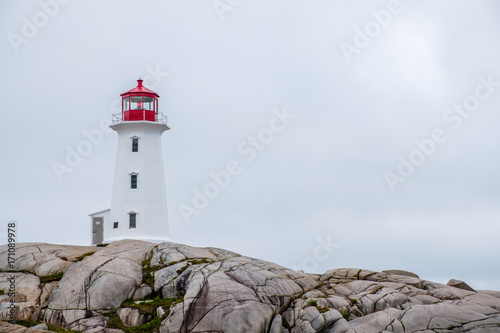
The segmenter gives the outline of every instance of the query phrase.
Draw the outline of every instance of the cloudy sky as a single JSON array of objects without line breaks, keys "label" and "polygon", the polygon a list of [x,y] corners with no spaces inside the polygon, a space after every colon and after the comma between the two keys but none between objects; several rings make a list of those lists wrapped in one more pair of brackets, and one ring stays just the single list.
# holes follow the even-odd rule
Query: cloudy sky
[{"label": "cloudy sky", "polygon": [[[86,245],[91,242],[89,213],[109,208],[118,135],[104,125],[119,108],[119,94],[135,87],[137,78],[160,95],[160,107],[172,129],[163,135],[171,240],[191,245],[220,247],[306,271],[323,272],[331,268],[354,267],[376,270],[403,269],[415,272],[423,278],[445,283],[451,278],[463,279],[476,289],[500,289],[500,130],[500,4],[494,0],[468,1],[282,0],[84,1],[72,0],[0,1],[0,65],[1,127],[0,218],[3,243],[8,221],[17,220],[17,242],[30,241]],[[194,194],[211,188],[213,174],[218,174],[235,160],[241,171],[204,201]]]}]

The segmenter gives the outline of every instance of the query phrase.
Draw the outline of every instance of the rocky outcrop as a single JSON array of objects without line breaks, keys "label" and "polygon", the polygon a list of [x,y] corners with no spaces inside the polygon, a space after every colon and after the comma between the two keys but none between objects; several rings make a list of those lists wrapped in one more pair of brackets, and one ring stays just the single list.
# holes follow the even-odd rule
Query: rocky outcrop
[{"label": "rocky outcrop", "polygon": [[45,330],[40,330],[32,328],[22,327],[24,326],[15,325],[5,322],[0,322],[0,332],[5,333],[9,332],[10,333],[37,333],[48,332]]},{"label": "rocky outcrop", "polygon": [[[378,272],[360,269],[334,269],[321,274],[309,274],[285,268],[273,263],[242,256],[230,251],[213,248],[197,248],[175,243],[154,244],[140,241],[124,240],[102,247],[80,247],[30,243],[17,245],[19,256],[14,269],[0,268],[0,290],[7,290],[11,284],[7,279],[14,274],[17,294],[13,300],[19,319],[30,319],[65,328],[86,332],[123,332],[129,327],[139,327],[136,331],[171,333],[204,332],[263,332],[280,333],[311,332],[346,333],[395,332],[500,332],[500,291],[475,291],[462,281],[452,280],[446,285],[423,280],[413,273],[397,270]],[[0,297],[0,317],[7,320],[11,300],[6,294]],[[0,323],[0,332],[36,332],[5,323]],[[6,253],[6,246],[0,248],[0,257]]]},{"label": "rocky outcrop", "polygon": [[40,276],[47,276],[62,273],[83,255],[101,250],[103,248],[91,246],[80,246],[58,245],[39,243],[25,243],[21,244],[17,244],[16,251],[16,260],[13,268],[8,263],[8,255],[7,246],[0,247],[0,272],[25,272]]},{"label": "rocky outcrop", "polygon": [[447,284],[447,285],[462,289],[475,292],[475,290],[471,288],[468,284],[463,281],[454,279],[451,279]]}]

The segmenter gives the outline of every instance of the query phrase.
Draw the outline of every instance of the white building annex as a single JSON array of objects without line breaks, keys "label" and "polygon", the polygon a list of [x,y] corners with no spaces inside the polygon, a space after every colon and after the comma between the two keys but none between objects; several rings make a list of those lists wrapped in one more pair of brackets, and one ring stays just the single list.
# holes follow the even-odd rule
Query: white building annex
[{"label": "white building annex", "polygon": [[165,116],[158,112],[158,94],[142,86],[143,80],[139,79],[137,87],[122,94],[122,114],[113,115],[112,129],[118,133],[118,143],[111,203],[111,208],[91,214],[92,244],[108,243],[123,239],[136,239],[155,242],[169,241],[166,194],[161,138],[163,132],[169,130]]}]

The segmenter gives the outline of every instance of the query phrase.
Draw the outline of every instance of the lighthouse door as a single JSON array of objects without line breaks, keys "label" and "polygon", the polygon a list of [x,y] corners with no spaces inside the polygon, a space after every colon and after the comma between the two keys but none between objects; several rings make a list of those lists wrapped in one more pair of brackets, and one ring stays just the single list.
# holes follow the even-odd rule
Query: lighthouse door
[{"label": "lighthouse door", "polygon": [[92,244],[101,244],[103,241],[103,218],[101,217],[95,217],[92,219],[93,227],[93,235]]}]

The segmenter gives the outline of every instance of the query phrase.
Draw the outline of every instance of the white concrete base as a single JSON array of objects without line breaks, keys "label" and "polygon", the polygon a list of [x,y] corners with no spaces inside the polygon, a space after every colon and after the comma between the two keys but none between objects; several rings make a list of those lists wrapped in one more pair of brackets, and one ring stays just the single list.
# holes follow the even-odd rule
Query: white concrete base
[{"label": "white concrete base", "polygon": [[[147,238],[135,238],[134,236],[134,240],[139,240],[158,244],[166,242],[172,242],[172,240],[166,238],[162,239]],[[114,239],[107,239],[102,243],[104,244],[108,244],[113,242],[123,240],[128,238],[116,238]]]}]

